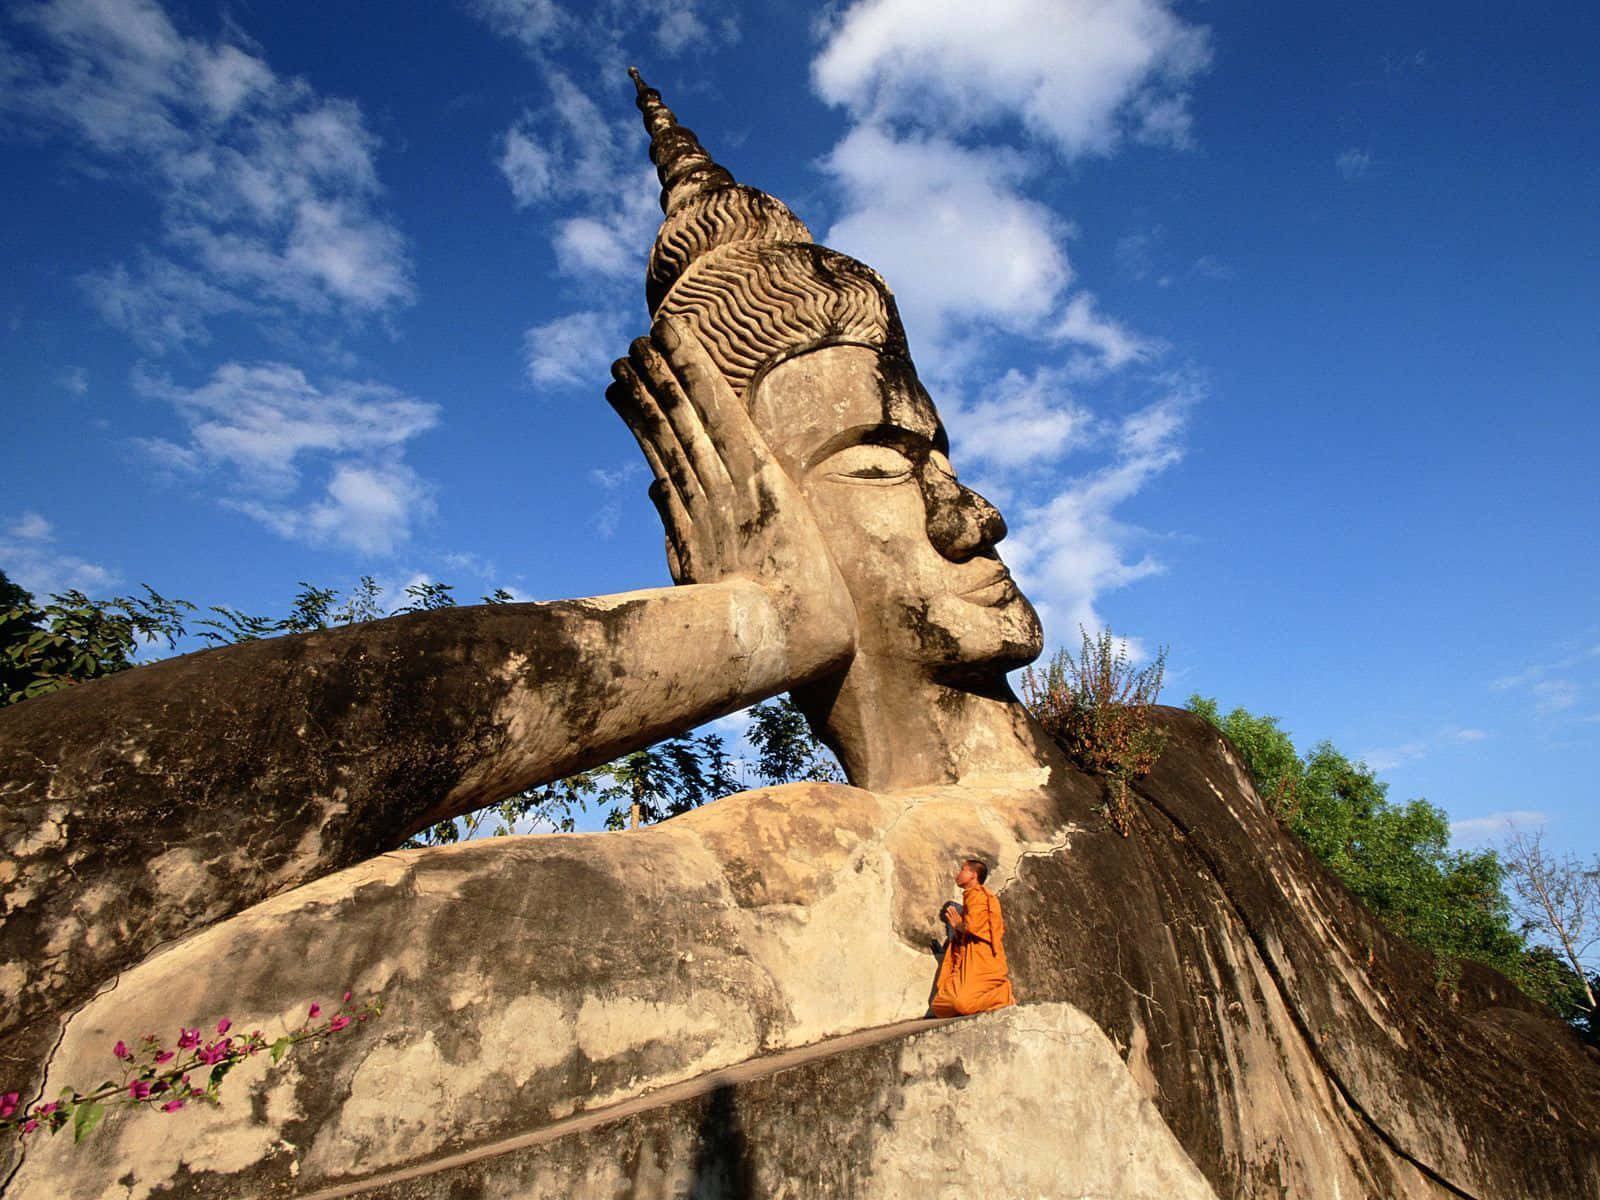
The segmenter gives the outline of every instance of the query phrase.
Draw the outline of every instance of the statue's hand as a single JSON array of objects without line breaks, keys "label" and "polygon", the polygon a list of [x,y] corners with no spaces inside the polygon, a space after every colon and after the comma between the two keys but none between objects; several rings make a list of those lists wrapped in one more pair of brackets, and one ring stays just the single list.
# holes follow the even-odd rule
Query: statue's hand
[{"label": "statue's hand", "polygon": [[669,317],[657,320],[649,337],[634,340],[628,358],[617,360],[607,398],[636,437],[656,477],[649,491],[665,526],[669,567],[676,583],[703,583],[743,576],[761,585],[771,596],[782,619],[795,663],[844,662],[854,650],[856,622],[853,601],[804,498],[770,451],[743,406],[691,330]]}]

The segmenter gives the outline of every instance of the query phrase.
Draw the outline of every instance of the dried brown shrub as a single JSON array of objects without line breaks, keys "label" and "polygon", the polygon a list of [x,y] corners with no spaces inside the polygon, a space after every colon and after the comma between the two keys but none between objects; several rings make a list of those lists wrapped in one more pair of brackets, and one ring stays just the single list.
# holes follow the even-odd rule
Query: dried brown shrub
[{"label": "dried brown shrub", "polygon": [[1082,646],[1078,657],[1061,648],[1040,673],[1028,668],[1022,676],[1023,700],[1043,727],[1081,769],[1107,779],[1106,814],[1122,837],[1129,834],[1130,803],[1129,781],[1150,771],[1165,746],[1165,734],[1151,725],[1151,708],[1160,693],[1167,650],[1163,646],[1149,664],[1136,670],[1130,662],[1126,645],[1108,628],[1093,636],[1080,627]]}]

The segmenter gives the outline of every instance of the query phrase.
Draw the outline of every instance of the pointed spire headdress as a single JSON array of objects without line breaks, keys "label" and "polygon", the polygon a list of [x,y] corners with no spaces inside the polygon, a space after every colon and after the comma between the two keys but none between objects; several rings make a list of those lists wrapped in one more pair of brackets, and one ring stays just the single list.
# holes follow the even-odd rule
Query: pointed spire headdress
[{"label": "pointed spire headdress", "polygon": [[831,342],[853,342],[904,354],[904,338],[890,291],[872,268],[814,243],[810,231],[785,204],[763,191],[736,182],[730,172],[715,161],[634,68],[628,68],[637,90],[636,101],[651,139],[650,154],[662,186],[661,205],[665,215],[650,256],[645,292],[652,315],[676,315],[693,323],[723,373],[740,393],[762,367],[784,353]]}]

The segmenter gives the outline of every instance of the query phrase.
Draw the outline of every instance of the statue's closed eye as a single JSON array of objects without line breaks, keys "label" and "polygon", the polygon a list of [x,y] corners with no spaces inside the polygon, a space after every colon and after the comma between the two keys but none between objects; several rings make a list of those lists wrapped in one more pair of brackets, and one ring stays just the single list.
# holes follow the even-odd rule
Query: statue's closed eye
[{"label": "statue's closed eye", "polygon": [[900,483],[911,479],[913,470],[912,462],[900,451],[888,446],[869,444],[861,444],[848,447],[830,456],[821,464],[822,472],[826,478],[843,482],[883,486]]}]

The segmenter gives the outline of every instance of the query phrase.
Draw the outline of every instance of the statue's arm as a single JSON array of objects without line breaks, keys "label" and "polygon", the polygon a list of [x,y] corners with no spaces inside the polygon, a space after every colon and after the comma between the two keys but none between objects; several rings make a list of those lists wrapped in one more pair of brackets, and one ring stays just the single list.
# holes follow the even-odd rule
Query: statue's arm
[{"label": "statue's arm", "polygon": [[417,829],[585,767],[848,665],[854,646],[854,608],[802,501],[698,346],[659,328],[652,341],[640,340],[609,396],[648,450],[679,586],[586,600],[452,608],[186,655],[0,710],[0,859],[13,867],[0,884],[0,961],[37,963],[0,1029],[76,999],[161,941],[228,915],[264,897],[392,848]]}]

